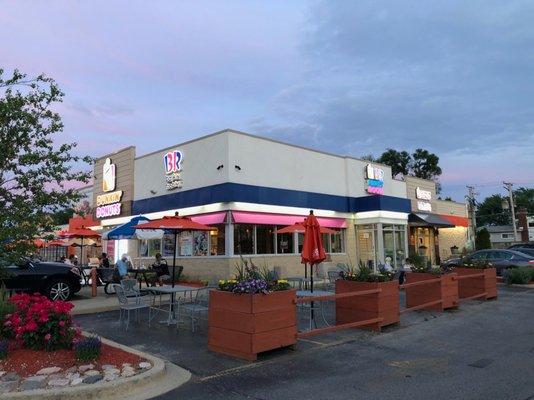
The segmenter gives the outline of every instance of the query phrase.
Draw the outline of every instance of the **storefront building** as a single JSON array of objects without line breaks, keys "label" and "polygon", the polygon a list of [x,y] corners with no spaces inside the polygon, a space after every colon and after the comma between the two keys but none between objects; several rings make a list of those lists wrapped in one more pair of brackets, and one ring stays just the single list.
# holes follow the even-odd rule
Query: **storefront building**
[{"label": "storefront building", "polygon": [[407,195],[411,202],[411,213],[409,217],[409,254],[415,253],[425,257],[433,265],[437,265],[451,256],[457,254],[466,246],[468,224],[466,204],[437,199],[435,182],[413,177],[405,176]]},{"label": "storefront building", "polygon": [[[284,276],[302,275],[299,253],[302,245],[302,234],[276,234],[277,229],[302,221],[312,208],[321,225],[334,229],[337,233],[324,235],[324,243],[331,262],[377,267],[389,257],[393,265],[401,265],[408,252],[408,216],[411,210],[410,202],[407,198],[405,182],[392,179],[390,167],[353,158],[329,154],[230,130],[226,130],[135,158],[135,148],[129,148],[102,158],[95,163],[95,182],[94,197],[95,215],[101,222],[104,231],[129,221],[132,216],[143,215],[151,219],[177,213],[214,228],[211,232],[184,232],[179,237],[176,253],[187,277],[214,280],[232,275],[236,264],[242,256],[260,266],[279,267]],[[159,239],[125,240],[115,241],[112,254],[128,253],[139,265],[150,265],[157,251],[167,258],[172,257],[173,244],[169,235]]]}]

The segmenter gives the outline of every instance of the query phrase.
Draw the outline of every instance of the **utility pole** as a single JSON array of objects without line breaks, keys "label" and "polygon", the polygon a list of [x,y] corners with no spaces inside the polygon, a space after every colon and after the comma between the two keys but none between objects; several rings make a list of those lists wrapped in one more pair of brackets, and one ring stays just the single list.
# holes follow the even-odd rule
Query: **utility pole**
[{"label": "utility pole", "polygon": [[470,223],[470,241],[472,246],[472,250],[476,250],[475,246],[476,230],[476,202],[475,198],[476,194],[474,186],[467,186],[468,191],[468,195],[466,196],[468,209],[468,216]]},{"label": "utility pole", "polygon": [[503,182],[504,186],[504,188],[508,191],[510,203],[511,214],[514,237],[513,241],[516,242],[517,240],[517,230],[515,220],[515,207],[513,193],[513,183],[509,182]]}]

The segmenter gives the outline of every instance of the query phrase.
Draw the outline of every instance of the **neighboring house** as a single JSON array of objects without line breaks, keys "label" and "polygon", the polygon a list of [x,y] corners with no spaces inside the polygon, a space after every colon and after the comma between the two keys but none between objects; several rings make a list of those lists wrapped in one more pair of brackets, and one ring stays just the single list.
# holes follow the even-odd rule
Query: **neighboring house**
[{"label": "neighboring house", "polygon": [[530,216],[532,217],[527,217],[528,229],[529,241],[534,241],[534,216]]},{"label": "neighboring house", "polygon": [[490,241],[493,248],[506,248],[511,245],[517,242],[521,242],[521,235],[519,229],[516,237],[514,241],[514,234],[512,225],[497,225],[495,226],[489,226],[481,227],[478,229],[486,228],[490,234]]}]

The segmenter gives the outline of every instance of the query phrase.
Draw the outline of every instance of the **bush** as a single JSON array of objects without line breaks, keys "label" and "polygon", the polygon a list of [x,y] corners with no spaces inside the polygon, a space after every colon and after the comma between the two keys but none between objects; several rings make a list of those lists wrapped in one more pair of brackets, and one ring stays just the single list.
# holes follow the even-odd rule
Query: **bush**
[{"label": "bush", "polygon": [[9,344],[8,340],[4,339],[0,339],[0,360],[2,360],[6,359],[8,354]]},{"label": "bush", "polygon": [[101,339],[97,336],[88,336],[90,337],[85,337],[79,340],[75,341],[74,346],[75,351],[76,359],[83,362],[90,361],[97,359],[100,355],[101,347]]},{"label": "bush", "polygon": [[534,268],[528,267],[520,267],[516,268],[510,268],[505,271],[505,280],[507,284],[528,284],[529,282],[534,280]]},{"label": "bush", "polygon": [[361,266],[357,271],[353,268],[349,268],[345,271],[340,271],[340,278],[346,280],[356,281],[361,282],[387,282],[393,280],[395,273],[393,272],[375,272],[370,268],[365,266]]},{"label": "bush", "polygon": [[70,312],[73,307],[73,303],[60,301],[51,301],[46,297],[39,294],[27,295],[29,294],[18,294],[11,297],[9,301],[13,303],[15,308],[14,313],[6,315],[6,319],[4,323],[4,331],[9,338],[13,339],[20,345],[27,348],[38,350],[53,350],[61,348],[71,348],[74,338],[79,334],[73,327]]}]

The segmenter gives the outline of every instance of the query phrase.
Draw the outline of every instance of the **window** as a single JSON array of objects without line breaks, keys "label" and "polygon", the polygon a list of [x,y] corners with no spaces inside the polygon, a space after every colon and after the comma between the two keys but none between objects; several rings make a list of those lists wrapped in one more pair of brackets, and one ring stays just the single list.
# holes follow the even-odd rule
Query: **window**
[{"label": "window", "polygon": [[502,233],[501,236],[502,239],[511,239],[513,238],[513,234],[509,233]]},{"label": "window", "polygon": [[257,249],[256,254],[274,254],[275,232],[276,227],[268,225],[256,225],[256,237]]},{"label": "window", "polygon": [[341,229],[338,233],[330,235],[331,253],[343,253],[344,251],[344,237],[343,232]]},{"label": "window", "polygon": [[212,226],[218,229],[210,231],[210,255],[225,255],[225,224],[220,224]]},{"label": "window", "polygon": [[156,252],[157,253],[161,253],[161,240],[159,239],[151,239],[147,240],[140,240],[139,243],[139,251],[140,257],[155,257]]},{"label": "window", "polygon": [[163,257],[171,257],[173,256],[174,246],[174,234],[165,234],[163,235],[162,244],[162,249],[161,253]]},{"label": "window", "polygon": [[326,253],[331,253],[330,246],[329,234],[323,233],[322,236],[323,246],[325,250]]},{"label": "window", "polygon": [[[289,254],[294,252],[294,243],[293,239],[294,235],[292,234],[287,233],[283,234],[277,234],[277,244],[276,248],[277,250],[277,254]],[[276,228],[279,229],[283,227],[279,226]]]},{"label": "window", "polygon": [[235,224],[234,227],[234,255],[249,254],[254,254],[254,225],[246,224]]}]

